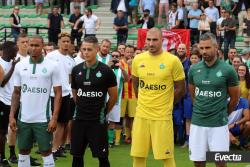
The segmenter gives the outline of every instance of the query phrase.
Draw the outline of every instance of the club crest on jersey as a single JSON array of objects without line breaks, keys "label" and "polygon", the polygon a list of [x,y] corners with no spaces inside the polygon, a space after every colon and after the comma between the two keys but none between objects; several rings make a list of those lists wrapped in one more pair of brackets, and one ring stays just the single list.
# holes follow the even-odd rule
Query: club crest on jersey
[{"label": "club crest on jersey", "polygon": [[102,77],[102,75],[100,71],[99,70],[96,74],[97,79],[98,78]]},{"label": "club crest on jersey", "polygon": [[47,73],[47,70],[45,66],[42,70],[43,73]]},{"label": "club crest on jersey", "polygon": [[222,72],[220,71],[219,70],[216,74],[217,77],[221,77],[222,76]]},{"label": "club crest on jersey", "polygon": [[161,65],[160,63],[160,69],[164,69],[165,67],[166,66],[162,63]]}]

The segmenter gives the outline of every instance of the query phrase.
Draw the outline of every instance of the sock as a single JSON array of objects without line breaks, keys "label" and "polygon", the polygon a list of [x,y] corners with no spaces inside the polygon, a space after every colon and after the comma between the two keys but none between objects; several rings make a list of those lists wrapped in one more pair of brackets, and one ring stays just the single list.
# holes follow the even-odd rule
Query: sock
[{"label": "sock", "polygon": [[108,157],[103,157],[105,158],[98,158],[99,160],[99,167],[110,167],[110,165]]},{"label": "sock", "polygon": [[125,128],[125,133],[126,139],[130,138],[131,136],[131,132],[130,128],[125,127],[127,128]]},{"label": "sock", "polygon": [[11,146],[10,144],[9,148],[10,152],[10,156],[16,155],[15,154],[15,145]]},{"label": "sock", "polygon": [[18,163],[18,167],[30,167],[30,155],[25,155],[19,154]]},{"label": "sock", "polygon": [[83,161],[83,157],[77,157],[73,156],[72,167],[83,167],[84,166]]},{"label": "sock", "polygon": [[50,156],[43,157],[43,159],[44,167],[55,167],[54,159],[52,154],[48,155]]},{"label": "sock", "polygon": [[165,159],[163,160],[164,164],[164,167],[176,167],[175,161],[174,158],[168,158],[170,159]]},{"label": "sock", "polygon": [[186,135],[186,142],[189,143],[189,135]]},{"label": "sock", "polygon": [[114,136],[114,129],[109,129],[108,132],[108,140],[109,144],[113,144]]},{"label": "sock", "polygon": [[116,129],[115,132],[115,143],[116,143],[120,142],[121,136],[121,134],[122,130],[120,129]]},{"label": "sock", "polygon": [[133,167],[146,167],[146,158],[144,158],[134,157],[133,160]]}]

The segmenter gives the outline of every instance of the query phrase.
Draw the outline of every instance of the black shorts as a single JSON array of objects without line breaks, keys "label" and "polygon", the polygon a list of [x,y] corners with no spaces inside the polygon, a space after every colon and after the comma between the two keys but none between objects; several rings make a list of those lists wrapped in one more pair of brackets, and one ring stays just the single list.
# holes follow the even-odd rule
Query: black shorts
[{"label": "black shorts", "polygon": [[[70,117],[70,95],[69,95],[62,97],[62,98],[60,110],[58,117],[58,120],[56,120],[60,123],[67,123],[69,121]],[[54,108],[54,97],[51,97],[51,108],[53,114]]]},{"label": "black shorts", "polygon": [[6,135],[8,131],[9,118],[10,110],[10,106],[5,104],[1,101],[0,102],[0,131],[3,132],[4,135]]},{"label": "black shorts", "polygon": [[73,99],[74,98],[70,98],[70,118],[68,119],[72,120],[75,114],[75,103]]},{"label": "black shorts", "polygon": [[74,120],[72,125],[71,144],[71,154],[74,156],[83,156],[85,152],[87,146],[89,145],[90,148],[92,152],[92,156],[95,157],[102,157],[100,158],[108,157],[108,142],[107,129],[107,125],[106,123],[102,124],[98,121],[90,121]]}]

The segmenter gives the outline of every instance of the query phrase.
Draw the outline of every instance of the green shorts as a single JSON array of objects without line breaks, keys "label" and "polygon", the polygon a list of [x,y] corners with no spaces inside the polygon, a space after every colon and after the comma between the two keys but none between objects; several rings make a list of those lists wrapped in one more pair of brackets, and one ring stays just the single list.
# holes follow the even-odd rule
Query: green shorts
[{"label": "green shorts", "polygon": [[47,122],[43,123],[27,123],[19,121],[17,121],[17,129],[18,127],[17,134],[17,142],[19,150],[30,150],[32,147],[35,140],[38,143],[39,151],[44,152],[51,150],[52,146],[52,141],[53,137],[52,133],[47,132],[48,124]]}]

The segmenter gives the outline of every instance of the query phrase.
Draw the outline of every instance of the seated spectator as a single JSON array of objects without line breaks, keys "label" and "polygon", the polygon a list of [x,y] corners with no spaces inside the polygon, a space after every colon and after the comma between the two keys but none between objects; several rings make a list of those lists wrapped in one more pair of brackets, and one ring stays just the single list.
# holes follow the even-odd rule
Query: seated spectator
[{"label": "seated spectator", "polygon": [[172,3],[171,5],[171,9],[169,14],[168,23],[168,28],[171,29],[175,27],[176,25],[177,11],[177,4],[176,3]]},{"label": "seated spectator", "polygon": [[147,9],[151,12],[150,13],[149,15],[152,17],[154,17],[155,11],[155,0],[141,0],[142,2],[141,3],[141,7],[143,11]]},{"label": "seated spectator", "polygon": [[249,70],[247,66],[248,65],[242,64],[240,65],[239,65],[237,73],[238,73],[238,75],[240,83],[240,91],[241,97],[247,99],[249,104],[250,100],[250,77]]},{"label": "seated spectator", "polygon": [[238,24],[236,20],[231,17],[230,18],[230,13],[231,12],[227,11],[225,13],[225,18],[222,22],[221,24],[221,28],[225,31],[224,40],[224,53],[226,56],[228,52],[228,48],[234,48],[235,46],[236,38],[237,24]]},{"label": "seated spectator", "polygon": [[199,33],[198,26],[200,18],[201,13],[202,13],[200,9],[198,9],[198,3],[194,2],[192,8],[189,12],[188,17],[190,20],[190,24],[189,26],[191,30],[190,35],[191,41],[191,45],[192,45],[199,42]]},{"label": "seated spectator", "polygon": [[210,25],[208,19],[206,18],[206,14],[204,13],[202,13],[200,17],[200,19],[198,25],[198,29],[200,32],[200,34],[203,34],[207,32],[210,32]]},{"label": "seated spectator", "polygon": [[117,17],[114,18],[113,27],[116,31],[117,37],[117,45],[121,43],[126,43],[128,35],[128,22],[123,11],[118,11],[117,13]]},{"label": "seated spectator", "polygon": [[[232,111],[228,117],[228,125],[229,129],[230,141],[232,144],[243,146],[243,147],[247,145],[246,140],[249,136],[250,134],[250,124],[249,107],[248,102],[246,99],[242,98],[240,98],[238,103],[234,110],[235,111]],[[239,135],[240,141],[235,137]]]},{"label": "seated spectator", "polygon": [[158,21],[158,24],[162,25],[160,24],[162,24],[162,20],[163,8],[165,10],[166,22],[167,23],[168,23],[168,19],[169,9],[169,0],[160,0],[159,5]]},{"label": "seated spectator", "polygon": [[247,17],[244,19],[243,24],[243,32],[245,47],[250,47],[250,8],[248,9],[247,10]]},{"label": "seated spectator", "polygon": [[230,48],[228,53],[227,56],[224,56],[227,64],[232,65],[233,58],[238,55],[237,50],[236,48]]},{"label": "seated spectator", "polygon": [[143,14],[139,20],[138,20],[137,24],[140,24],[141,26],[141,28],[145,29],[149,29],[153,27],[154,27],[155,23],[154,22],[154,18],[149,15],[150,13],[151,12],[147,9],[146,8],[143,12]]},{"label": "seated spectator", "polygon": [[242,58],[240,56],[236,55],[236,57],[235,55],[232,61],[232,64],[236,72],[238,71],[238,67],[243,63]]}]

